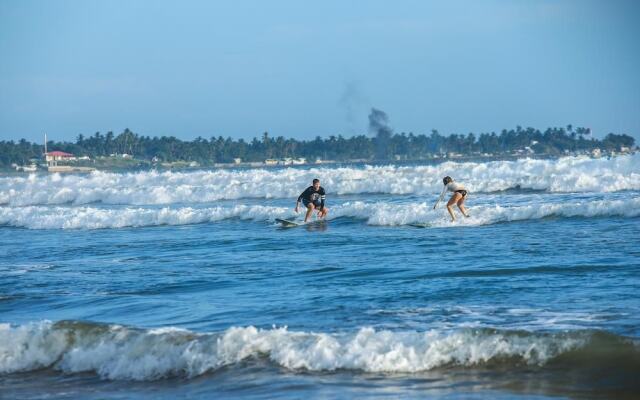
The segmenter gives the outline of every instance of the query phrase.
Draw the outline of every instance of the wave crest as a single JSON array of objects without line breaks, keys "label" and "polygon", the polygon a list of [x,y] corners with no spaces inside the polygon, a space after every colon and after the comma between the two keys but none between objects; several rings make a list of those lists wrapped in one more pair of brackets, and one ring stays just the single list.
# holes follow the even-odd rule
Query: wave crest
[{"label": "wave crest", "polygon": [[[234,218],[257,221],[272,221],[276,218],[293,218],[291,208],[255,205],[236,205],[201,208],[184,207],[176,208],[167,207],[157,208],[129,207],[112,209],[93,207],[51,207],[39,206],[17,207],[0,207],[0,225],[4,225],[32,229],[112,229],[130,227],[145,227],[167,225],[185,225],[215,222]],[[626,200],[598,200],[557,203],[544,203],[508,206],[492,205],[482,205],[469,208],[470,218],[461,217],[454,223],[450,223],[447,213],[441,208],[435,212],[428,203],[410,204],[402,204],[383,202],[374,203],[358,201],[345,203],[331,207],[330,219],[347,218],[366,221],[369,225],[386,226],[398,226],[416,224],[422,224],[434,227],[480,226],[506,222],[542,219],[548,217],[573,217],[592,218],[609,216],[630,217],[640,217],[640,198]]]},{"label": "wave crest", "polygon": [[395,332],[364,327],[354,333],[337,334],[290,331],[286,328],[260,329],[253,327],[235,327],[219,333],[196,333],[176,328],[167,328],[144,330],[121,326],[69,321],[55,323],[43,322],[18,326],[0,325],[0,374],[50,368],[68,373],[93,372],[106,379],[151,380],[174,376],[192,377],[243,361],[264,357],[279,366],[294,370],[329,371],[344,369],[371,372],[421,372],[443,367],[470,368],[498,364],[543,366],[556,358],[566,363],[576,351],[594,351],[589,346],[597,345],[618,350],[622,347],[631,352],[632,360],[637,364],[639,355],[636,345],[627,339],[611,335],[582,331],[560,334],[550,334],[488,330],[466,330],[450,332],[429,331],[423,332],[407,331]]},{"label": "wave crest", "polygon": [[537,190],[553,192],[612,192],[624,190],[640,190],[640,153],[608,159],[592,159],[585,157],[569,157],[553,160],[524,159],[513,161],[473,162],[446,162],[438,165],[416,166],[345,167],[341,168],[217,170],[188,172],[161,172],[113,173],[96,171],[88,175],[31,174],[27,177],[0,177],[0,204],[15,206],[73,204],[78,205],[94,203],[133,205],[153,205],[183,203],[206,203],[221,200],[235,200],[245,198],[294,198],[316,177],[321,178],[324,187],[332,194],[343,195],[377,193],[404,195],[438,194],[442,187],[441,178],[448,174],[463,182],[471,192],[497,192],[512,189]]}]

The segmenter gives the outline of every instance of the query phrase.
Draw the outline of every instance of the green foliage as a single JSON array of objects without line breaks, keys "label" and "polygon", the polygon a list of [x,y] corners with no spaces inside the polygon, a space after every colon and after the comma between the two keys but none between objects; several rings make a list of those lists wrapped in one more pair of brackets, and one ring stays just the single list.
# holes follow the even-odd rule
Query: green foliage
[{"label": "green foliage", "polygon": [[[151,137],[138,135],[127,129],[116,136],[110,131],[104,135],[99,132],[89,136],[79,135],[74,143],[49,141],[47,145],[49,150],[60,150],[79,156],[87,155],[93,158],[127,153],[139,160],[151,161],[154,157],[161,162],[195,161],[202,165],[232,162],[234,158],[240,158],[244,161],[259,162],[269,158],[304,157],[311,161],[316,159],[347,160],[373,160],[379,157],[406,159],[420,159],[451,152],[467,155],[486,153],[497,155],[510,154],[528,146],[538,154],[560,155],[567,151],[581,151],[599,148],[606,150],[618,150],[622,147],[632,147],[635,139],[625,134],[609,134],[602,140],[591,139],[588,129],[569,125],[565,128],[549,128],[543,132],[533,128],[524,129],[519,126],[514,130],[503,130],[499,135],[494,132],[477,135],[473,133],[443,136],[435,129],[429,135],[408,133],[390,134],[385,139],[385,149],[381,152],[379,139],[361,135],[346,138],[341,135],[309,140],[288,139],[281,136],[273,138],[267,132],[249,142],[219,136],[207,139],[199,137],[192,141],[183,141],[173,136]],[[30,159],[42,158],[45,146],[31,143],[23,139],[18,142],[10,141],[0,141],[0,166],[7,167],[12,163],[26,165]]]}]

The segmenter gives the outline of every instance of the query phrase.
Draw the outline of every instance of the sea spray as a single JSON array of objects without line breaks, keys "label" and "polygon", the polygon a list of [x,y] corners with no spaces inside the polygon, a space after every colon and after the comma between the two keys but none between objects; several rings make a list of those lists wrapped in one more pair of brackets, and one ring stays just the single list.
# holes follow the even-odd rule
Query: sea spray
[{"label": "sea spray", "polygon": [[[520,205],[501,205],[497,203],[473,206],[470,218],[459,217],[453,224],[444,210],[434,211],[431,204],[425,202],[402,204],[381,201],[375,202],[351,201],[331,206],[330,220],[341,218],[357,223],[363,221],[372,226],[401,226],[413,224],[426,224],[432,227],[480,226],[513,221],[536,220],[548,217],[571,218],[628,217],[632,218],[640,216],[640,197],[627,200],[586,200],[566,202],[560,201],[551,201]],[[217,222],[233,218],[264,223],[273,223],[276,218],[290,218],[294,216],[293,209],[285,207],[236,204],[231,206],[196,207],[129,207],[107,208],[89,206],[67,207],[36,206],[18,207],[0,207],[0,225],[37,229],[112,229],[130,227],[143,227],[167,225],[187,225]]]},{"label": "sea spray", "polygon": [[402,195],[434,195],[440,192],[442,176],[449,175],[461,182],[473,193],[490,193],[514,189],[535,190],[554,193],[589,192],[613,192],[627,190],[640,190],[640,153],[608,159],[591,159],[587,157],[569,157],[551,160],[522,159],[513,161],[471,162],[446,162],[435,165],[395,166],[327,167],[268,169],[208,170],[187,172],[153,171],[130,173],[93,172],[87,175],[62,175],[58,174],[0,177],[0,204],[12,206],[69,204],[80,205],[95,203],[127,205],[169,205],[177,203],[208,203],[222,200],[295,198],[316,176],[320,178],[329,195],[365,195],[375,193]]}]

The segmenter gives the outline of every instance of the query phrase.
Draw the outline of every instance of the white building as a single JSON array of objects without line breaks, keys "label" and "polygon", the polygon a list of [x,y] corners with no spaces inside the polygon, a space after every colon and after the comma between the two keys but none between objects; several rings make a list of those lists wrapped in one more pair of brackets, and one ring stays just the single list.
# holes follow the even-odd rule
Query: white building
[{"label": "white building", "polygon": [[75,160],[75,156],[72,154],[60,151],[54,151],[45,153],[45,159],[49,167],[50,166],[57,166],[59,161],[67,162],[70,161]]}]

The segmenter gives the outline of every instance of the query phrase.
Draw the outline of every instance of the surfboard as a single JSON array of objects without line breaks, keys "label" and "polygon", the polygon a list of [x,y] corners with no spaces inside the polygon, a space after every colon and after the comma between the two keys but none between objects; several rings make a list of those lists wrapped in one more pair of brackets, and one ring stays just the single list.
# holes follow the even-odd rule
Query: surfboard
[{"label": "surfboard", "polygon": [[275,221],[281,224],[282,227],[295,227],[300,225],[300,224],[294,221],[284,219],[276,218]]},{"label": "surfboard", "polygon": [[411,223],[407,225],[412,227],[419,228],[427,228],[431,226],[431,224],[425,223]]}]

